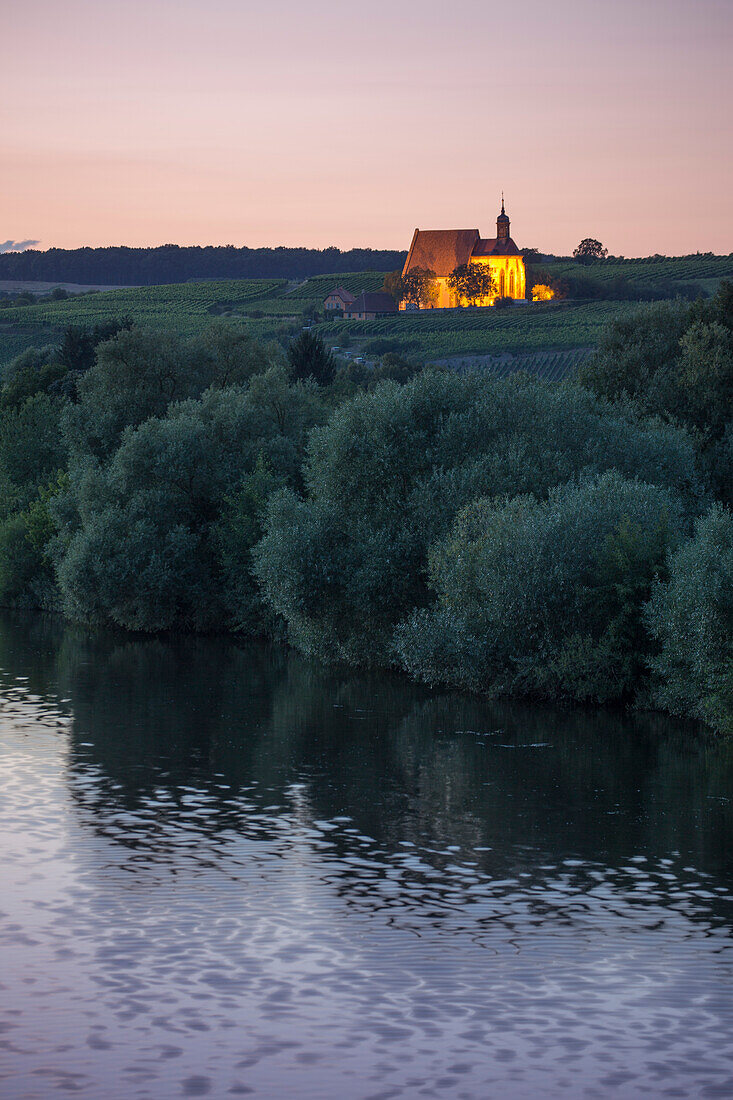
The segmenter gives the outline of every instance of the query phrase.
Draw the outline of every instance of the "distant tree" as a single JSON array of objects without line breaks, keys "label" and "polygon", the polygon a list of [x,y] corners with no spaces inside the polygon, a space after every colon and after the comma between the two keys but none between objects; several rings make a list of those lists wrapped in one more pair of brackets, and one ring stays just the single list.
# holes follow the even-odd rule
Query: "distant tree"
[{"label": "distant tree", "polygon": [[573,256],[578,262],[587,264],[606,257],[608,252],[601,242],[592,238],[585,238],[580,243],[573,251]]},{"label": "distant tree", "polygon": [[122,331],[131,329],[133,325],[132,317],[124,317],[120,319],[112,319],[89,328],[85,326],[70,325],[65,329],[59,351],[58,359],[68,370],[82,373],[94,366],[96,349],[99,344],[112,338]]},{"label": "distant tree", "polygon": [[406,290],[404,281],[400,270],[396,270],[389,273],[385,276],[382,288],[383,292],[390,294],[398,306],[406,298]]},{"label": "distant tree", "polygon": [[295,381],[312,378],[320,385],[328,385],[334,381],[336,366],[333,355],[326,347],[322,339],[316,334],[304,331],[290,343],[287,352],[291,378]]},{"label": "distant tree", "polygon": [[458,266],[448,277],[448,285],[452,292],[461,300],[465,300],[470,304],[474,304],[483,299],[497,294],[497,286],[488,266],[481,264],[464,264]]},{"label": "distant tree", "polygon": [[436,280],[436,274],[433,270],[416,267],[409,271],[403,278],[403,300],[414,303],[425,308],[437,301],[438,287]]}]

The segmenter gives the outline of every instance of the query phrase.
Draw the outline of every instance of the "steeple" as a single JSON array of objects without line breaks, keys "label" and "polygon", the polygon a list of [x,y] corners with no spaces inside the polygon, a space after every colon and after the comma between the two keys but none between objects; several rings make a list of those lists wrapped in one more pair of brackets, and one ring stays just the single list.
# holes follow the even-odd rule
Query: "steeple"
[{"label": "steeple", "polygon": [[497,240],[506,240],[509,238],[510,224],[510,218],[505,214],[504,194],[502,190],[502,197],[501,212],[497,219]]}]

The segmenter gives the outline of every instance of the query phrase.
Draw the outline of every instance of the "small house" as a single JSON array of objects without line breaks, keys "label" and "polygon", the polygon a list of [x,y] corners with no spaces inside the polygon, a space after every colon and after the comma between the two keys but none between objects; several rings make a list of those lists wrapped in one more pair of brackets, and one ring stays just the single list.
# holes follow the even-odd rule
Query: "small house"
[{"label": "small house", "polygon": [[337,286],[329,292],[324,301],[324,309],[329,312],[336,311],[345,312],[347,308],[355,301],[355,296],[342,286]]},{"label": "small house", "polygon": [[397,305],[391,295],[383,292],[369,293],[362,291],[360,295],[347,306],[344,312],[345,319],[362,320],[370,320],[390,314],[396,313],[398,309]]}]

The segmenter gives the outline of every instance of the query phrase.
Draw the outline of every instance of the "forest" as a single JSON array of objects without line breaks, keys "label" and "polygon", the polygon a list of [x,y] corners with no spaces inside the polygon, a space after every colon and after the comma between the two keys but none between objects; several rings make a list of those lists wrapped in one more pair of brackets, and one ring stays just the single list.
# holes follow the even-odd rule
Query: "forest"
[{"label": "forest", "polygon": [[76,621],[141,632],[225,632],[283,640],[314,660],[401,670],[418,681],[502,696],[663,709],[701,722],[723,734],[733,730],[733,286],[726,282],[706,301],[647,304],[611,323],[573,378],[555,384],[520,372],[502,379],[483,371],[427,367],[387,353],[377,368],[337,364],[317,333],[305,331],[288,342],[262,341],[222,317],[193,333],[145,328],[128,317],[67,329],[60,343],[27,349],[6,368],[0,392],[0,604],[60,613]]},{"label": "forest", "polygon": [[362,249],[341,250],[337,248],[313,249],[293,247],[255,248],[228,246],[182,246],[168,244],[151,248],[117,247],[34,250],[0,253],[0,280],[34,281],[102,285],[155,285],[206,279],[273,278],[292,279],[366,269],[390,269],[403,266],[406,255],[405,251]]}]

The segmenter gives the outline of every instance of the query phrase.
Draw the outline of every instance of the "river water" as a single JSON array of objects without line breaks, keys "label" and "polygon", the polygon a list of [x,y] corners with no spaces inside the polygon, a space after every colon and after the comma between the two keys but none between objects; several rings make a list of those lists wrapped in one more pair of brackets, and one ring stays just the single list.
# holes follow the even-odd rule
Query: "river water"
[{"label": "river water", "polygon": [[281,650],[209,639],[147,640],[86,632],[49,618],[0,618],[0,1095],[3,1100],[78,1095],[96,1100],[206,1096],[364,1100],[412,1098],[732,1097],[733,1088],[733,748],[659,717],[559,711],[429,692],[398,678],[321,669]]}]

